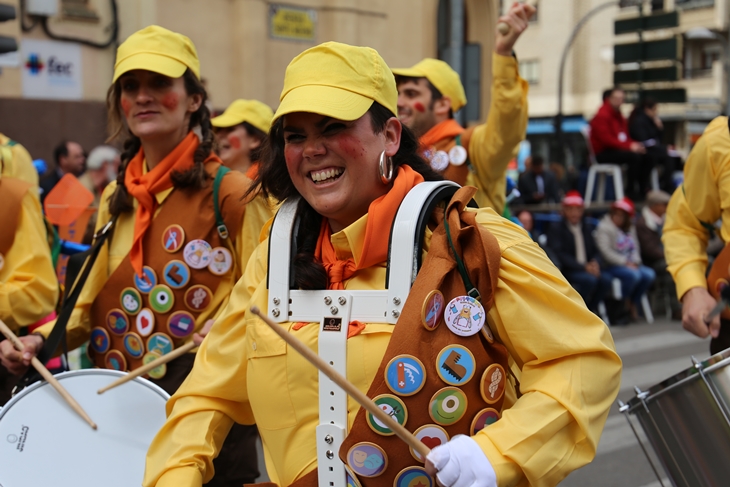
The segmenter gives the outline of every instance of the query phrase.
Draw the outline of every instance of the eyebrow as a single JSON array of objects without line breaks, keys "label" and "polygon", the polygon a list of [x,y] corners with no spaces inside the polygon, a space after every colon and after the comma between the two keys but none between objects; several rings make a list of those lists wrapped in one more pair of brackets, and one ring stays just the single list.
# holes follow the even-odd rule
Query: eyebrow
[{"label": "eyebrow", "polygon": [[[319,122],[315,123],[315,127],[321,129],[334,118],[325,116]],[[303,133],[304,131],[303,129],[296,127],[288,126],[284,126],[283,130],[286,132]]]}]

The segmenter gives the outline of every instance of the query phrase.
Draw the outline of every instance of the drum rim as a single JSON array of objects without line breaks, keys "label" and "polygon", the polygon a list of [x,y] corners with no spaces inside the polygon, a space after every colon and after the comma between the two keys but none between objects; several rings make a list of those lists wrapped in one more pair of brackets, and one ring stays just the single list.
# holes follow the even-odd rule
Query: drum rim
[{"label": "drum rim", "polygon": [[[73,377],[87,375],[107,375],[114,378],[127,375],[128,372],[119,371],[107,369],[92,368],[94,369],[84,369],[68,371],[53,375],[60,381],[70,376]],[[48,382],[42,380],[36,382],[20,391],[11,398],[4,406],[0,407],[0,421],[11,408],[11,407],[23,397],[33,391],[41,387],[50,386]],[[165,401],[169,400],[170,396],[165,390],[148,380],[140,377],[133,378],[131,382],[135,382],[148,388],[162,397]]]},{"label": "drum rim", "polygon": [[[699,363],[699,367],[694,365],[664,380],[642,392],[647,393],[643,401],[648,403],[665,393],[690,381],[701,380],[699,372],[700,369],[708,373],[724,367],[730,364],[730,348],[709,357],[709,358]],[[627,402],[629,408],[629,412],[633,412],[636,408],[642,406],[642,399],[635,395],[632,399]]]}]

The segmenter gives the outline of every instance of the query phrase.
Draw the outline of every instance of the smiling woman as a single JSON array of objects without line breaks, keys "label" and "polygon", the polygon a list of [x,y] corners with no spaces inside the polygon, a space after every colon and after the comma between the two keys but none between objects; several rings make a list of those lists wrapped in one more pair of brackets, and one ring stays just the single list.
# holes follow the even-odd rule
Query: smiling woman
[{"label": "smiling woman", "polygon": [[[168,404],[169,417],[149,449],[144,486],[200,486],[211,473],[210,463],[219,450],[228,427],[233,423],[256,424],[262,437],[269,478],[281,487],[414,485],[477,486],[552,486],[593,458],[604,422],[619,386],[621,364],[608,331],[525,232],[489,209],[466,209],[476,190],[444,182],[418,154],[417,140],[396,118],[398,96],[394,75],[374,49],[329,42],[304,51],[287,67],[282,94],[251,194],[260,192],[283,202],[266,242],[258,247],[223,312],[201,346],[192,373]],[[433,450],[424,459],[326,379],[250,310],[251,306],[268,310],[269,317],[310,348]],[[399,240],[403,212],[429,219],[427,202],[436,187],[453,191],[431,216],[426,234]],[[393,257],[400,246],[409,246],[403,263]],[[400,289],[394,282],[404,278],[407,283]]]},{"label": "smiling woman", "polygon": [[[102,248],[65,329],[69,350],[92,338],[88,350],[96,366],[129,371],[187,344],[222,307],[247,262],[262,227],[270,215],[259,211],[249,214],[243,196],[251,181],[241,173],[228,171],[212,151],[214,139],[196,50],[189,38],[155,25],[133,34],[119,46],[112,84],[108,92],[107,103],[112,137],[125,137],[121,169],[117,181],[107,186],[101,198],[97,231],[109,223],[114,231]],[[242,485],[258,477],[255,447],[255,428],[239,426],[232,429],[227,446],[215,462],[220,472],[207,485]],[[150,373],[150,379],[171,394],[177,389],[191,370],[195,353],[187,353]],[[21,373],[29,363],[4,342],[0,344],[0,357],[8,369]],[[39,329],[40,335],[25,336],[26,350],[38,352],[53,323]]]}]

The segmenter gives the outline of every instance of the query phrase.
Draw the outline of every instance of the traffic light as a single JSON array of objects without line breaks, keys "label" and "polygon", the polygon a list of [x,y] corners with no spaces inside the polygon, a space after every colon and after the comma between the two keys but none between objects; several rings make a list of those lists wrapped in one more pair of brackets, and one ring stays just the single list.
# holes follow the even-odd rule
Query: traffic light
[{"label": "traffic light", "polygon": [[[18,51],[17,42],[15,38],[6,36],[0,36],[0,54]],[[4,4],[0,4],[0,22],[3,22],[16,19],[16,11],[14,6]]]}]

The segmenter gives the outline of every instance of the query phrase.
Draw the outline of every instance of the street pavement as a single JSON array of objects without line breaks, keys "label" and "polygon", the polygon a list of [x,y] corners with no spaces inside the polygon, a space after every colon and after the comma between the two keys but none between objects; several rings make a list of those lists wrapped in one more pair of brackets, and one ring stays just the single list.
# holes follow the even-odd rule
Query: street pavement
[{"label": "street pavement", "polygon": [[[699,360],[709,357],[709,340],[702,340],[683,330],[680,323],[662,318],[653,323],[610,327],[617,350],[623,362],[622,381],[618,399],[627,402],[635,396],[634,386],[646,389],[690,367],[693,354]],[[625,418],[619,411],[615,403],[608,417],[595,460],[590,464],[574,472],[559,485],[562,487],[661,487]],[[259,443],[260,482],[268,480],[263,463],[263,454]],[[641,429],[637,421],[632,417],[637,432]],[[670,487],[670,483],[664,478],[664,487]],[[655,460],[656,469],[661,469],[660,464]],[[649,445],[645,443],[647,449],[653,455]]]},{"label": "street pavement", "polygon": [[[610,328],[619,354],[623,362],[622,380],[618,399],[627,402],[635,397],[634,385],[644,390],[690,367],[692,355],[700,361],[709,356],[709,340],[702,340],[683,330],[679,322],[658,318],[654,323],[614,327]],[[562,487],[661,487],[623,414],[618,412],[618,407],[615,403],[609,415],[598,448],[597,455],[592,463],[574,472],[559,485]],[[646,441],[636,417],[631,416],[634,426]],[[660,474],[664,475],[660,465],[654,456],[655,465]],[[645,442],[645,446],[653,457],[653,452],[649,444]],[[664,485],[668,487],[672,484],[664,477]]]}]

